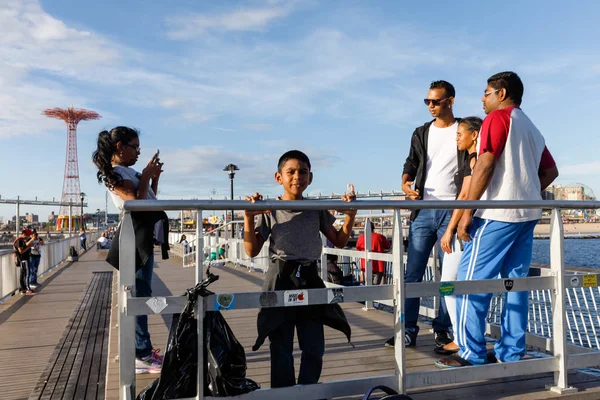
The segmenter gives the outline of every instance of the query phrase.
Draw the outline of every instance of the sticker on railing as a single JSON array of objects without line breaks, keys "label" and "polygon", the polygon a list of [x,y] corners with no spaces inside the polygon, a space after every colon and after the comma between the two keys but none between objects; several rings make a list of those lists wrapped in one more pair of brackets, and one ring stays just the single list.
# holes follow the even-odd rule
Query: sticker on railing
[{"label": "sticker on railing", "polygon": [[344,302],[344,295],[343,288],[332,288],[334,289],[329,289],[327,295],[329,304],[332,304]]},{"label": "sticker on railing", "polygon": [[570,285],[573,287],[579,287],[580,282],[579,277],[575,276],[574,276],[570,278]]},{"label": "sticker on railing", "polygon": [[284,306],[293,306],[308,305],[308,292],[305,290],[294,290],[290,291],[284,291]]},{"label": "sticker on railing", "polygon": [[235,294],[218,294],[215,297],[214,311],[223,310],[230,310],[234,308],[235,302]]},{"label": "sticker on railing", "polygon": [[453,283],[449,282],[441,282],[439,288],[439,292],[441,296],[449,296],[453,295],[455,290],[455,286]]},{"label": "sticker on railing", "polygon": [[507,291],[511,291],[513,289],[514,285],[514,281],[510,279],[505,279],[504,282],[504,286]]},{"label": "sticker on railing", "polygon": [[584,275],[583,278],[583,287],[594,287],[598,286],[597,281],[597,275],[593,274],[594,275]]},{"label": "sticker on railing", "polygon": [[278,303],[277,295],[275,292],[269,291],[271,292],[263,292],[260,294],[259,301],[261,307],[273,307],[277,305]]},{"label": "sticker on railing", "polygon": [[167,307],[167,302],[165,297],[151,297],[146,303],[151,310],[156,314],[160,313],[161,311]]}]

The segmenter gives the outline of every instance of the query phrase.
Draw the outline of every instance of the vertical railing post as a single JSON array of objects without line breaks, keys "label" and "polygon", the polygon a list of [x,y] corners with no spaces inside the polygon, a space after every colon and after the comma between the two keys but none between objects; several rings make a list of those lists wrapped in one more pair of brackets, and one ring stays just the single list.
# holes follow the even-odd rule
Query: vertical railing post
[{"label": "vertical railing post", "polygon": [[[370,222],[370,218],[365,218],[364,225],[364,233],[365,237],[364,244],[364,258],[365,262],[364,285],[367,286],[371,286],[373,281],[372,266],[372,261],[369,256],[369,252],[372,248],[372,231]],[[373,301],[366,301],[363,310],[368,310],[373,308]]]},{"label": "vertical railing post", "polygon": [[558,360],[558,371],[554,371],[554,386],[547,386],[551,391],[562,394],[576,392],[576,388],[568,386],[568,356],[565,323],[566,314],[565,309],[564,254],[564,233],[560,209],[556,208],[552,210],[550,230],[550,263],[551,273],[555,278],[555,287],[552,298],[553,345],[553,354]]},{"label": "vertical railing post", "polygon": [[16,207],[15,226],[16,230],[15,231],[15,237],[19,237],[21,233],[20,218],[20,198],[21,197],[17,196]]},{"label": "vertical railing post", "polygon": [[72,237],[72,230],[73,232],[72,225],[72,204],[70,201],[69,205],[69,209],[68,224],[69,237]]},{"label": "vertical railing post", "polygon": [[[440,282],[441,278],[439,258],[439,241],[434,246],[432,252],[433,261],[432,264],[432,280],[435,282]],[[433,312],[436,316],[440,307],[440,301],[442,301],[441,296],[437,295],[433,297]]]},{"label": "vertical railing post", "polygon": [[[203,323],[205,313],[204,300],[203,296],[198,296],[196,307],[198,344],[197,353],[197,392],[196,399],[200,400],[204,399],[204,333]],[[203,270],[204,255],[203,246],[204,239],[202,233],[203,229],[202,214],[202,210],[197,210],[196,233],[196,276],[195,283],[197,284],[202,281],[204,277]]]},{"label": "vertical railing post", "polygon": [[394,302],[394,338],[395,344],[394,348],[395,354],[395,372],[398,379],[398,385],[397,390],[402,394],[406,394],[405,377],[405,347],[404,343],[405,327],[404,271],[403,258],[402,235],[401,217],[399,209],[394,209],[393,232],[392,250],[393,254],[392,268],[395,297]]},{"label": "vertical railing post", "polygon": [[196,280],[196,284],[203,280],[204,277],[203,272],[204,252],[203,245],[203,230],[202,211],[198,210],[197,214],[196,229],[196,252],[195,257],[196,267],[195,272]]},{"label": "vertical railing post", "polygon": [[119,351],[119,396],[121,400],[134,400],[136,391],[135,386],[135,316],[127,316],[127,300],[130,294],[135,295],[135,239],[131,215],[129,212],[126,212],[120,227],[119,248],[119,262],[120,270],[118,275],[119,279],[118,286],[118,298],[119,316],[118,325],[119,339],[118,343]]},{"label": "vertical railing post", "polygon": [[[321,272],[320,270],[321,279],[325,282],[327,282],[328,275],[327,274],[327,255],[323,250],[321,253]],[[325,248],[327,247],[327,239],[325,235],[321,234],[322,243],[322,247]]]}]

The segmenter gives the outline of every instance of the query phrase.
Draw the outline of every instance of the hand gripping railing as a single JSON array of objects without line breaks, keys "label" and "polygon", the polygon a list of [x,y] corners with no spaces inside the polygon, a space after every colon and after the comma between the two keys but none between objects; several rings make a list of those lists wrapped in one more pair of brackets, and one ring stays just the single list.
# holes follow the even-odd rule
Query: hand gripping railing
[{"label": "hand gripping railing", "polygon": [[[402,393],[413,388],[551,372],[554,372],[554,385],[549,389],[562,393],[577,390],[568,386],[567,375],[568,369],[597,365],[600,352],[567,355],[566,322],[565,305],[564,242],[560,208],[587,209],[600,208],[600,202],[590,201],[379,201],[368,200],[349,203],[338,201],[303,201],[293,202],[267,201],[252,203],[241,201],[223,201],[173,200],[151,201],[125,201],[125,216],[121,227],[120,248],[130,250],[120,252],[119,294],[119,398],[131,400],[135,397],[135,365],[134,328],[136,315],[179,313],[185,303],[185,296],[171,296],[163,298],[163,307],[153,307],[152,298],[138,298],[131,296],[135,291],[135,253],[133,228],[130,211],[182,210],[261,210],[265,209],[308,210],[355,209],[359,210],[380,209],[394,209],[393,241],[392,245],[393,285],[344,287],[344,302],[369,301],[394,298],[394,331],[396,343],[404,344],[404,298],[434,296],[439,293],[439,282],[404,283],[402,231],[399,209],[443,209],[466,208],[473,209],[552,208],[551,227],[550,276],[513,279],[512,291],[551,290],[552,312],[552,347],[553,357],[498,364],[455,369],[425,371],[406,373],[405,368],[405,348],[401,345],[395,346],[395,374],[390,375],[273,389],[262,389],[243,395],[243,399],[322,398],[360,394],[375,385],[384,384],[395,388]],[[455,294],[507,292],[501,279],[452,282]],[[215,295],[198,299],[198,360],[204,360],[203,325],[204,311],[215,302]],[[260,292],[236,293],[236,309],[260,308]],[[328,291],[333,289],[307,289],[309,305],[328,303]],[[196,399],[210,399],[203,393],[204,365],[199,361]],[[196,257],[196,284],[203,278],[203,264],[198,251]],[[203,249],[200,219],[196,226],[196,248]],[[284,304],[284,292],[276,292],[278,305]]]}]

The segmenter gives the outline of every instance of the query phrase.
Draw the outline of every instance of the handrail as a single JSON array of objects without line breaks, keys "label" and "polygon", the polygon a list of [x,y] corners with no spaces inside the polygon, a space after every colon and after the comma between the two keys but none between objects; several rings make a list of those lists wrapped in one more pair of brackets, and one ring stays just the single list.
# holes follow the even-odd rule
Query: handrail
[{"label": "handrail", "polygon": [[[79,236],[77,235],[51,242],[41,246],[41,257],[40,264],[38,268],[38,277],[42,276],[55,268],[67,259],[69,255],[69,250],[72,245],[79,249]],[[18,268],[15,267],[13,260],[14,251],[10,251],[0,255],[0,303],[4,301],[15,292],[19,289],[19,283]],[[97,233],[93,233],[89,232],[89,244],[97,239]]]},{"label": "handrail", "polygon": [[[264,389],[241,396],[248,399],[272,399],[310,393],[312,397],[326,397],[325,393],[341,396],[362,393],[375,383],[386,382],[402,393],[411,388],[549,372],[555,372],[552,390],[561,393],[577,390],[568,386],[567,369],[596,365],[598,360],[588,354],[568,356],[565,327],[565,286],[562,218],[560,208],[600,208],[599,201],[398,201],[368,200],[349,203],[340,201],[312,200],[294,202],[268,201],[253,203],[244,201],[171,200],[149,201],[126,201],[123,208],[127,211],[123,220],[120,248],[131,250],[120,252],[119,298],[120,398],[130,400],[135,397],[134,350],[134,315],[179,312],[184,300],[180,295],[164,298],[169,306],[161,311],[152,311],[148,306],[150,298],[134,298],[135,280],[135,256],[133,242],[133,227],[130,211],[172,210],[193,209],[251,210],[276,209],[292,210],[369,209],[394,208],[392,268],[393,284],[388,285],[348,288],[348,299],[359,301],[394,298],[395,303],[394,332],[397,345],[404,343],[404,299],[419,293],[436,293],[439,289],[439,282],[404,284],[402,233],[400,209],[446,209],[463,208],[494,209],[535,208],[552,209],[550,237],[551,245],[551,276],[514,279],[510,288],[501,282],[493,280],[454,282],[457,294],[481,293],[551,289],[552,315],[552,340],[553,357],[542,360],[531,360],[484,366],[470,367],[468,373],[460,369],[416,372],[407,373],[405,369],[405,349],[403,345],[395,346],[396,371],[394,375],[358,380],[332,382],[324,384],[275,389]],[[197,304],[198,326],[198,360],[204,360],[203,325],[204,311],[212,307],[211,300],[200,297]],[[260,308],[258,293],[236,293],[236,306],[246,308]],[[330,289],[311,289],[310,304],[326,304]],[[197,391],[196,399],[212,398],[204,395],[204,365],[198,362]],[[203,277],[203,262],[196,262],[196,283]],[[202,249],[203,235],[197,235],[197,248]],[[201,219],[196,229],[201,231]],[[285,293],[276,292],[279,299]]]},{"label": "handrail", "polygon": [[273,210],[277,209],[294,211],[311,210],[353,209],[358,210],[385,209],[407,209],[411,210],[420,209],[513,209],[517,208],[530,209],[595,209],[600,208],[600,201],[535,200],[501,200],[455,201],[391,200],[357,200],[350,203],[336,200],[320,200],[286,201],[266,200],[253,203],[242,200],[129,200],[124,202],[123,208],[127,211],[186,210],[262,210],[266,209]]}]

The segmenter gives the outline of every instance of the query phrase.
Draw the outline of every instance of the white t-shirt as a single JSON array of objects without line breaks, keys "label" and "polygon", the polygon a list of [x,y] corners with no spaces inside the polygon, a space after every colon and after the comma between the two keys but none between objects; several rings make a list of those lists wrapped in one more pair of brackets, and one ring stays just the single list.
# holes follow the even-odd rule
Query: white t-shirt
[{"label": "white t-shirt", "polygon": [[[126,167],[118,165],[116,165],[112,168],[114,168],[115,172],[121,176],[123,180],[127,180],[131,181],[136,191],[139,186],[139,181],[141,174],[130,167]],[[110,190],[111,197],[115,206],[120,212],[122,215],[124,200],[116,193]],[[153,191],[149,186],[146,199],[151,200],[156,200],[157,198]]]},{"label": "white t-shirt", "polygon": [[40,244],[39,240],[34,240],[31,248],[31,255],[33,255],[37,256],[41,255],[40,248]]},{"label": "white t-shirt", "polygon": [[457,133],[458,123],[456,123],[451,126],[446,128],[439,128],[431,124],[429,130],[427,149],[427,162],[426,179],[423,192],[423,200],[455,200],[457,192],[457,188],[453,178],[458,171],[456,133]]},{"label": "white t-shirt", "polygon": [[98,242],[103,245],[109,240],[106,237],[102,236],[98,239]]}]

